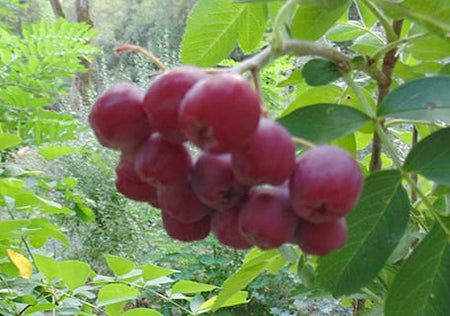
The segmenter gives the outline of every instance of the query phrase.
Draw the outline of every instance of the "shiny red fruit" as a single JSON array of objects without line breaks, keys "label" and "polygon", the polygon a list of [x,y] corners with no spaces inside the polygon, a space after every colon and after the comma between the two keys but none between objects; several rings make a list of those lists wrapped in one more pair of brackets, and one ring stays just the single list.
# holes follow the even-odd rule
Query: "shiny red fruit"
[{"label": "shiny red fruit", "polygon": [[260,99],[258,94],[246,78],[236,74],[223,73],[210,76],[200,81],[192,87],[183,100],[179,115],[179,124],[186,137],[198,147],[208,152],[217,153],[229,152],[237,149],[249,139],[256,130],[260,116]]},{"label": "shiny red fruit", "polygon": [[190,223],[184,223],[177,220],[172,217],[163,211],[161,214],[162,218],[163,225],[167,233],[171,238],[186,242],[202,240],[206,238],[209,234],[211,229],[210,224],[211,217],[208,215],[197,221]]},{"label": "shiny red fruit", "polygon": [[147,90],[143,104],[144,109],[151,120],[154,128],[166,139],[173,142],[183,142],[185,138],[178,126],[178,114],[181,102],[185,95],[195,83],[207,76],[205,72],[199,68],[188,66],[182,66],[168,71],[157,77],[150,85]]},{"label": "shiny red fruit", "polygon": [[234,173],[239,182],[244,184],[251,185],[266,183],[274,185],[280,185],[290,176],[295,164],[295,146],[288,131],[278,123],[268,118],[261,118],[257,130],[247,143],[241,148],[232,153],[232,164]]},{"label": "shiny red fruit", "polygon": [[313,223],[303,220],[299,220],[298,227],[294,237],[294,241],[304,252],[309,254],[323,256],[327,255],[333,251],[344,246],[347,240],[347,227],[344,217],[335,221],[323,223]]},{"label": "shiny red fruit", "polygon": [[322,222],[333,221],[346,215],[353,210],[359,198],[363,185],[364,177],[358,164],[349,153],[344,150],[334,146],[326,146],[318,146],[310,149],[303,153],[299,158],[290,179],[290,195],[293,208],[297,215],[309,221],[318,223]]},{"label": "shiny red fruit", "polygon": [[211,226],[212,230],[218,241],[227,246],[236,249],[248,249],[253,246],[244,238],[239,229],[238,222],[240,211],[240,207],[233,207],[235,208],[227,209],[215,212],[212,217]]},{"label": "shiny red fruit", "polygon": [[150,133],[150,123],[142,107],[145,91],[136,85],[129,83],[117,83],[109,88],[99,96],[92,108],[89,117],[89,122],[97,138],[102,145],[106,147],[125,150],[136,145],[147,138]]}]

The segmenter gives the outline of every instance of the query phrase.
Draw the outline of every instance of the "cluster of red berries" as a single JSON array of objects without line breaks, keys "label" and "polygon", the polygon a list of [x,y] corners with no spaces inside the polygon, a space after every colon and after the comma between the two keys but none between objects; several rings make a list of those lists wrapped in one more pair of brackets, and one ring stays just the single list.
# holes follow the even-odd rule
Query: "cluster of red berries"
[{"label": "cluster of red berries", "polygon": [[237,249],[246,249],[255,245],[262,249],[276,248],[285,243],[296,243],[309,254],[325,255],[344,244],[347,237],[347,228],[344,218],[355,206],[363,184],[363,177],[357,162],[345,151],[333,146],[317,146],[307,150],[296,159],[296,149],[290,134],[278,123],[261,115],[261,99],[249,81],[240,75],[229,72],[210,74],[196,67],[183,66],[165,72],[154,80],[146,90],[129,83],[115,84],[105,91],[96,101],[89,116],[89,122],[99,142],[104,146],[122,151],[121,159],[116,169],[116,189],[130,199],[147,202],[161,209],[163,225],[170,237],[183,241],[203,240],[212,231],[221,243]]}]

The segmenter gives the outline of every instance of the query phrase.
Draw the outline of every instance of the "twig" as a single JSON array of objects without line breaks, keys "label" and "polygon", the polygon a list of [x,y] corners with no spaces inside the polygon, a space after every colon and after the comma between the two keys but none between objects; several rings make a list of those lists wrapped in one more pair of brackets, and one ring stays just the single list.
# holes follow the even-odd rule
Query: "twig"
[{"label": "twig", "polygon": [[127,51],[132,51],[141,53],[147,57],[157,65],[157,67],[164,71],[169,69],[162,61],[149,51],[139,46],[130,44],[126,44],[120,46],[115,49],[115,52],[119,53]]}]

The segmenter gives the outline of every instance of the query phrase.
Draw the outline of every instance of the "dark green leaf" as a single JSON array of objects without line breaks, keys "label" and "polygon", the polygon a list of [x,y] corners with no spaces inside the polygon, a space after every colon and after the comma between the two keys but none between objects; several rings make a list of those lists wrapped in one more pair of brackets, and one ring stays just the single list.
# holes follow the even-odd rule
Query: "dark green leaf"
[{"label": "dark green leaf", "polygon": [[334,1],[335,5],[330,9],[325,8],[316,2],[312,4],[307,4],[301,5],[295,13],[290,28],[291,34],[297,38],[305,40],[316,40],[326,33],[331,26],[346,12],[351,2],[347,0],[342,1]]},{"label": "dark green leaf", "polygon": [[439,120],[450,123],[450,76],[438,76],[434,77],[424,78],[414,80],[400,86],[391,92],[381,103],[378,112],[378,116],[383,117],[389,116],[390,117],[423,121],[432,121]]},{"label": "dark green leaf", "polygon": [[349,134],[361,128],[369,122],[370,118],[363,113],[351,107],[342,105],[332,104],[317,104],[298,109],[291,113],[278,119],[278,122],[282,124],[292,135],[303,138],[318,144],[326,144],[333,140]]},{"label": "dark green leaf", "polygon": [[436,182],[436,183],[449,186],[450,182],[450,127],[440,130],[419,141],[411,150],[406,158],[404,165],[404,170],[413,173],[418,173]]},{"label": "dark green leaf", "polygon": [[336,64],[332,61],[323,59],[312,59],[305,64],[303,68],[303,76],[308,84],[312,86],[318,86],[325,85],[332,82],[341,77],[341,73],[338,68]]},{"label": "dark green leaf", "polygon": [[447,315],[450,310],[450,247],[449,236],[444,232],[439,224],[436,222],[427,235],[403,264],[395,278],[386,298],[385,311],[386,316],[406,316],[415,315],[420,316],[443,315]]},{"label": "dark green leaf", "polygon": [[391,254],[404,234],[409,218],[410,205],[408,196],[401,183],[402,179],[400,172],[393,170],[381,171],[372,174],[366,179],[361,198],[355,210],[347,217],[347,221],[349,233],[346,245],[327,256],[319,259],[319,265],[317,270],[319,283],[336,296],[354,293],[367,284],[371,279],[375,277]]}]

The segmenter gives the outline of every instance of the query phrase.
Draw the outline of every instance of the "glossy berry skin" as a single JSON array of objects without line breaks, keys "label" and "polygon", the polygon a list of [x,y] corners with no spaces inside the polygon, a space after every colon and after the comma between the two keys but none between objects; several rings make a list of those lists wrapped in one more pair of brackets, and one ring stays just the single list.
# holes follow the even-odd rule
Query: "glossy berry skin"
[{"label": "glossy berry skin", "polygon": [[167,233],[171,238],[186,242],[204,240],[209,234],[211,229],[210,226],[211,217],[208,215],[204,217],[197,221],[190,223],[185,223],[178,221],[163,211],[161,214],[163,225]]},{"label": "glossy berry skin", "polygon": [[117,191],[121,193],[126,197],[132,200],[138,201],[147,202],[156,207],[158,207],[157,198],[157,191],[155,187],[141,180],[137,174],[134,168],[134,162],[122,157],[121,160],[116,168],[116,179],[115,184]]},{"label": "glossy berry skin", "polygon": [[213,214],[211,224],[211,228],[218,241],[227,246],[236,249],[248,249],[253,246],[244,238],[239,229],[238,222],[240,211],[240,207],[234,207],[234,208],[218,211]]},{"label": "glossy berry skin", "polygon": [[248,242],[257,246],[262,249],[270,249],[279,247],[284,243],[291,241],[294,235],[298,222],[298,218],[293,212],[290,204],[287,190],[277,187],[275,188],[259,188],[253,189],[247,202],[242,206],[239,218],[239,227],[242,234]]},{"label": "glossy berry skin", "polygon": [[260,115],[260,99],[256,91],[246,79],[240,75],[228,73],[223,73],[210,76],[194,85],[183,99],[179,115],[179,126],[189,140],[200,148],[208,152],[217,153],[229,152],[235,150],[244,144],[256,130]]},{"label": "glossy berry skin", "polygon": [[321,223],[312,223],[304,220],[300,220],[295,234],[294,241],[304,252],[313,255],[325,256],[335,250],[344,246],[347,240],[347,226],[344,218],[342,218],[331,222]]},{"label": "glossy berry skin", "polygon": [[173,142],[183,142],[185,138],[178,126],[178,114],[181,102],[187,92],[196,83],[207,76],[205,72],[199,68],[188,66],[182,66],[168,71],[159,76],[151,83],[146,92],[143,104],[144,109],[151,121],[154,128],[166,139]]},{"label": "glossy berry skin", "polygon": [[150,132],[150,123],[143,109],[142,104],[146,91],[131,83],[117,83],[109,88],[99,96],[92,108],[88,118],[91,126],[97,138],[102,145],[106,147],[123,150],[136,145],[147,138]]},{"label": "glossy berry skin", "polygon": [[303,153],[299,158],[290,179],[290,195],[293,208],[297,215],[309,221],[317,223],[333,221],[348,214],[355,207],[361,192],[364,179],[360,167],[350,154],[344,150],[334,146],[318,146],[310,149]]},{"label": "glossy berry skin", "polygon": [[230,208],[239,204],[246,199],[249,190],[248,186],[244,186],[237,182],[232,171],[231,158],[231,154],[216,154],[202,153],[194,164],[192,175],[192,183],[194,191],[198,197],[203,203],[216,210]]},{"label": "glossy berry skin", "polygon": [[158,187],[157,194],[158,202],[161,210],[180,222],[187,223],[195,222],[199,220],[212,212],[212,211],[199,200],[192,189],[190,181],[186,180],[170,185]]},{"label": "glossy berry skin", "polygon": [[186,178],[191,171],[192,167],[192,161],[189,153],[183,144],[176,143],[171,143],[161,137],[158,133],[153,133],[146,142],[143,143],[136,153],[135,164],[136,172],[143,181],[156,185],[169,185]]},{"label": "glossy berry skin", "polygon": [[244,184],[251,185],[266,183],[274,185],[280,185],[290,176],[295,164],[295,146],[288,131],[276,122],[267,118],[261,118],[257,130],[247,143],[241,148],[232,153],[232,164],[234,173],[239,182]]}]

